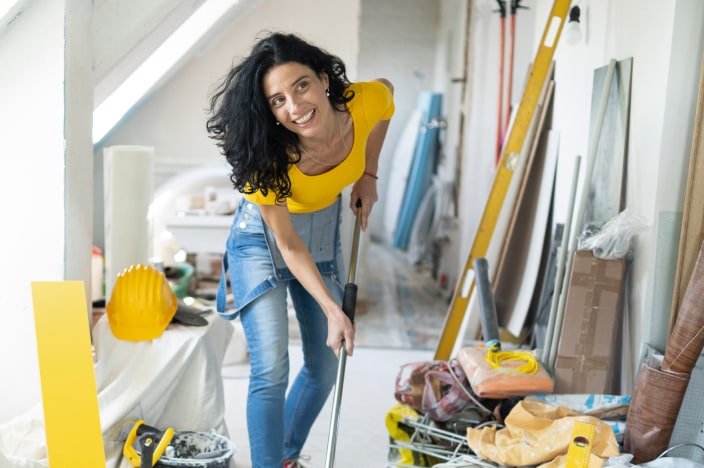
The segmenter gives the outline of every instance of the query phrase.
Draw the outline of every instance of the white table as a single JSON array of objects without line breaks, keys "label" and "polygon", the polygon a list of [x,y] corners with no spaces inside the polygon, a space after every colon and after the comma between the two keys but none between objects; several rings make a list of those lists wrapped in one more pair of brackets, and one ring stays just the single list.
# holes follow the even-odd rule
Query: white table
[{"label": "white table", "polygon": [[[175,431],[184,430],[207,432],[214,430],[225,437],[229,437],[225,421],[224,394],[221,371],[224,355],[233,334],[233,325],[212,313],[207,315],[209,326],[195,327],[171,324],[159,338],[149,341],[133,342],[119,340],[112,335],[106,314],[99,319],[92,330],[96,356],[95,373],[100,411],[100,419],[108,467],[131,467],[125,459],[117,466],[124,441],[135,422],[141,419],[148,425],[161,429],[172,427]],[[0,427],[0,452],[21,467],[44,467],[48,465],[41,404],[25,414]]]}]

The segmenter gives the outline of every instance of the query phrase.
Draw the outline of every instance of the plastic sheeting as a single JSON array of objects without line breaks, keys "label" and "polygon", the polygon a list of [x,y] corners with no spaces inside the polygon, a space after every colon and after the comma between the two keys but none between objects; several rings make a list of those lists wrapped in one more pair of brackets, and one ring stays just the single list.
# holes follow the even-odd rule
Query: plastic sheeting
[{"label": "plastic sheeting", "polygon": [[[95,373],[107,466],[131,466],[125,459],[118,465],[123,443],[134,424],[140,419],[150,426],[162,428],[171,427],[176,431],[214,431],[224,436],[229,437],[224,417],[224,393],[221,372],[224,355],[233,333],[233,325],[211,313],[208,327],[193,327],[171,324],[159,338],[149,341],[132,342],[119,340],[113,336],[105,315],[94,325],[93,336],[96,356]],[[0,427],[0,452],[14,468],[35,468],[48,466],[42,409],[40,405]]]}]

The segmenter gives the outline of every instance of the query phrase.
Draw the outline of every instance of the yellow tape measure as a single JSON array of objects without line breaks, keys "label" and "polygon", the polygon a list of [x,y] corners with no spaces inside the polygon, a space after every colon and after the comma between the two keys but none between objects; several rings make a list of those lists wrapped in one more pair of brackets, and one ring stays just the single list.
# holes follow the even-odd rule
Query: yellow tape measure
[{"label": "yellow tape measure", "polygon": [[493,184],[469,255],[453,296],[452,303],[449,309],[434,358],[440,360],[447,360],[451,358],[451,354],[464,318],[474,287],[473,263],[475,259],[485,256],[515,169],[518,163],[531,123],[535,115],[541,93],[551,68],[553,55],[572,0],[555,0],[527,81],[524,93],[517,109],[515,118],[502,152]]},{"label": "yellow tape measure", "polygon": [[575,421],[571,439],[568,448],[566,463],[566,468],[588,468],[595,431],[595,425],[579,421]]}]

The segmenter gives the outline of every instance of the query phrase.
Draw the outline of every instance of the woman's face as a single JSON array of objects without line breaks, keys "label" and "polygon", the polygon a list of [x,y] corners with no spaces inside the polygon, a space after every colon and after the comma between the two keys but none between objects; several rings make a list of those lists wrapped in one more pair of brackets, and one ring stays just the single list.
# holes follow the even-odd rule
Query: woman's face
[{"label": "woman's face", "polygon": [[328,114],[333,109],[325,93],[328,86],[328,78],[326,74],[319,76],[310,68],[297,62],[290,62],[273,67],[263,78],[263,88],[264,94],[277,121],[291,131],[301,136],[312,137],[323,127]]}]

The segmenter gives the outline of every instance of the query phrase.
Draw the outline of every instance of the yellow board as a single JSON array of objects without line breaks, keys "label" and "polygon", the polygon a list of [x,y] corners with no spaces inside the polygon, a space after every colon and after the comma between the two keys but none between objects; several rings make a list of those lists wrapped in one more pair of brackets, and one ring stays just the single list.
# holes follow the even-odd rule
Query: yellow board
[{"label": "yellow board", "polygon": [[69,467],[105,467],[106,463],[99,414],[99,409],[93,363],[88,316],[83,282],[77,281],[60,282],[32,282],[32,289],[41,385],[49,466],[58,468]]},{"label": "yellow board", "polygon": [[589,463],[595,431],[595,425],[579,421],[575,421],[566,459],[566,468],[589,468]]},{"label": "yellow board", "polygon": [[456,287],[434,358],[438,360],[449,360],[467,309],[475,285],[473,267],[474,260],[485,256],[515,169],[536,111],[540,95],[551,68],[553,55],[572,0],[555,0],[521,100],[512,126],[501,154],[494,180],[472,247],[461,276]]}]

